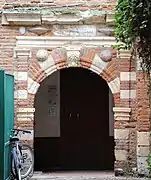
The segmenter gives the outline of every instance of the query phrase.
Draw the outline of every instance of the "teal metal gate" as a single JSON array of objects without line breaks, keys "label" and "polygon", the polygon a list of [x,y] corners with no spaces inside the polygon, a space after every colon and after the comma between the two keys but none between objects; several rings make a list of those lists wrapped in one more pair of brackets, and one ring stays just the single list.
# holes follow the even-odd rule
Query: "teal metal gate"
[{"label": "teal metal gate", "polygon": [[11,129],[13,128],[14,124],[14,78],[12,75],[6,74],[6,72],[2,70],[0,72],[0,180],[6,180],[10,179],[10,151],[9,140],[11,133]]}]

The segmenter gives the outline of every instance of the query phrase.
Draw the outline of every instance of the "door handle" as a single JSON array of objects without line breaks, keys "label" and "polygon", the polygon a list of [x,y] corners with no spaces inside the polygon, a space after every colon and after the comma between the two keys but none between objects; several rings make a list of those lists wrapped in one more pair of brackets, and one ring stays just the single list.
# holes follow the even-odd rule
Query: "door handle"
[{"label": "door handle", "polygon": [[77,114],[77,118],[79,118],[80,114],[78,112]]},{"label": "door handle", "polygon": [[69,115],[69,118],[73,117],[72,116],[71,112]]}]

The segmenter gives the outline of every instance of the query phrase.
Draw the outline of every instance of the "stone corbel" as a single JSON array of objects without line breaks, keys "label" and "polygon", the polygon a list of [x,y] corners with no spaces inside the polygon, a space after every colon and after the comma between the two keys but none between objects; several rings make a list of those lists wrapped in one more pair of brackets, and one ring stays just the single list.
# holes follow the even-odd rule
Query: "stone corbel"
[{"label": "stone corbel", "polygon": [[114,18],[115,14],[114,13],[110,13],[106,15],[106,23],[109,25],[114,25],[115,23],[114,22],[115,16]]},{"label": "stone corbel", "polygon": [[18,57],[22,56],[26,57],[31,58],[31,50],[29,49],[21,49],[15,48],[14,51],[14,58],[18,58]]},{"label": "stone corbel", "polygon": [[131,108],[116,107],[113,108],[114,114],[114,118],[115,120],[124,121],[129,121],[130,119]]},{"label": "stone corbel", "polygon": [[130,59],[131,55],[131,51],[129,50],[119,50],[117,54],[117,58],[120,59]]}]

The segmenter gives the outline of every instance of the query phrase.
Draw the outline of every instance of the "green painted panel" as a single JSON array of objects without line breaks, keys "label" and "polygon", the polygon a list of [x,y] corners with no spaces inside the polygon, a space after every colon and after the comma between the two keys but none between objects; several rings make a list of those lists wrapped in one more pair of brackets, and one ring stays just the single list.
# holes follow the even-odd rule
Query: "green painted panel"
[{"label": "green painted panel", "polygon": [[0,71],[0,180],[3,180],[4,178],[4,113],[5,115],[4,110],[4,86],[5,76],[4,71]]},{"label": "green painted panel", "polygon": [[0,180],[4,180],[9,179],[10,175],[10,151],[9,140],[11,133],[11,129],[13,128],[14,124],[14,80],[13,76],[6,74],[5,71],[0,71]]}]

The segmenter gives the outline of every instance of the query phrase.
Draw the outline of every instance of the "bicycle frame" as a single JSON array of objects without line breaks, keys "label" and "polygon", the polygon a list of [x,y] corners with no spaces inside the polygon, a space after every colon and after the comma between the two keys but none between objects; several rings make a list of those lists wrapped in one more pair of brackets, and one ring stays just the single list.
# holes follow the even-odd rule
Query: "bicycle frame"
[{"label": "bicycle frame", "polygon": [[14,170],[16,166],[17,167],[19,175],[19,179],[21,179],[20,170],[22,166],[22,165],[21,161],[22,163],[22,158],[21,149],[19,147],[19,142],[18,133],[19,132],[15,133],[13,137],[11,137],[11,141],[10,145],[13,147],[11,152],[12,156],[12,163],[11,161],[12,165],[12,167]]},{"label": "bicycle frame", "polygon": [[14,135],[10,138],[10,144],[12,147],[12,152],[11,150],[12,158],[12,173],[14,177],[17,177],[17,180],[22,180],[20,179],[24,176],[21,177],[21,171],[23,167],[25,155],[24,157],[25,154],[22,154],[22,145],[20,145],[20,141],[18,136],[20,132],[23,133],[32,133],[29,131],[18,129],[13,129],[12,131]]},{"label": "bicycle frame", "polygon": [[[21,168],[21,159],[22,155],[21,157],[21,152],[19,148],[19,141],[15,141],[17,142],[14,142],[12,152],[14,156],[12,157],[16,157],[17,162],[16,163],[17,167],[20,168]],[[14,161],[14,160],[13,159],[13,161]]]}]

